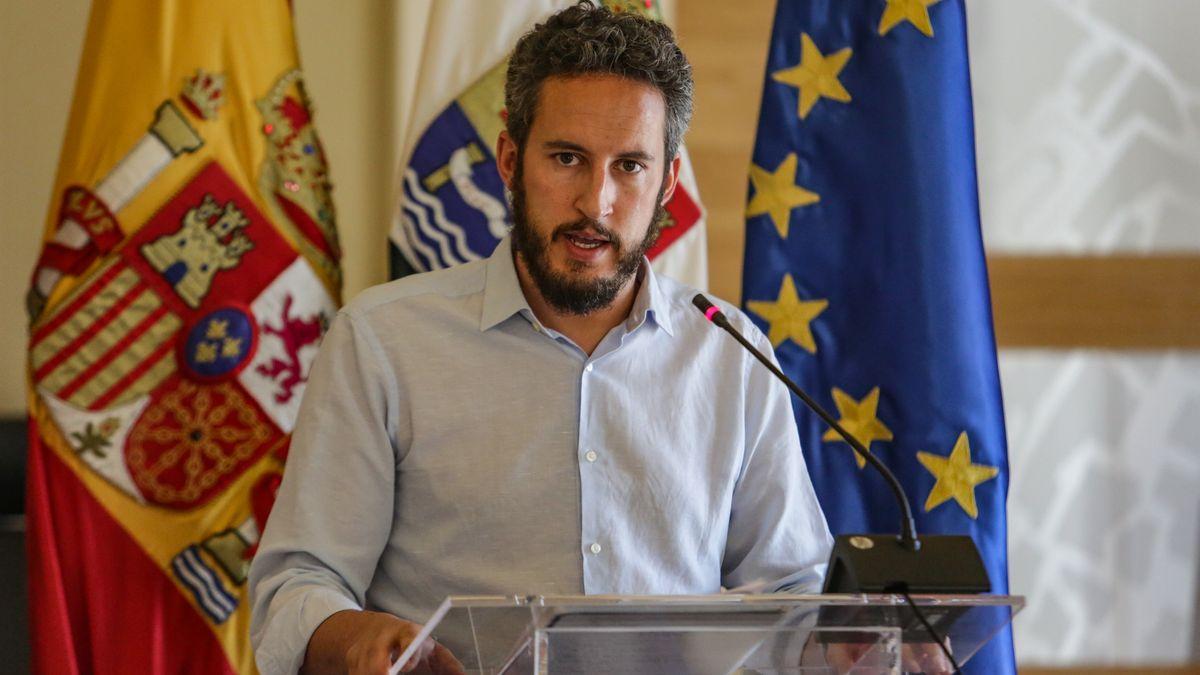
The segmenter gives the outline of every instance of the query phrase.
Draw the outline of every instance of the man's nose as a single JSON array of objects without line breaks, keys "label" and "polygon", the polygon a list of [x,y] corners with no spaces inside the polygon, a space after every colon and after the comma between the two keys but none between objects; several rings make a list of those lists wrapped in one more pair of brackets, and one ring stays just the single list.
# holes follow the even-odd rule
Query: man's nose
[{"label": "man's nose", "polygon": [[585,217],[598,222],[602,222],[612,214],[615,197],[616,185],[606,166],[597,166],[587,174],[576,200],[576,207]]}]

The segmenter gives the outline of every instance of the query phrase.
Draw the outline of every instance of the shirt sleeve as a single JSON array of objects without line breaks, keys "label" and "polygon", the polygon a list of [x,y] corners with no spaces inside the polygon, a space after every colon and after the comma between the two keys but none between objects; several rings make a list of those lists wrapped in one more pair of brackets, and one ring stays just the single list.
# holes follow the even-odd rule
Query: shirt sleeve
[{"label": "shirt sleeve", "polygon": [[302,664],[310,637],[320,623],[337,611],[364,607],[365,594],[390,533],[393,518],[399,396],[395,378],[374,335],[351,315],[342,311],[327,332],[311,370],[297,420],[281,487],[249,572],[252,619],[250,636],[259,670],[265,675],[296,672]]},{"label": "shirt sleeve", "polygon": [[[722,584],[726,589],[749,585],[764,592],[819,593],[832,546],[832,538],[808,474],[787,388],[748,352],[746,358],[745,443],[741,471],[734,488],[729,528],[722,569]],[[739,327],[763,354],[775,362],[773,351],[765,336],[742,316]]]}]

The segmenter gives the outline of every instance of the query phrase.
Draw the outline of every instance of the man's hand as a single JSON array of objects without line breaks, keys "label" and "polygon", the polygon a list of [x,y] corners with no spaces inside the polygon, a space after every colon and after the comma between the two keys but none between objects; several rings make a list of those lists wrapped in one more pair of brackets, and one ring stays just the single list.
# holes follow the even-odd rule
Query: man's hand
[{"label": "man's hand", "polygon": [[[349,610],[344,610],[333,614],[318,626],[310,639],[301,672],[310,675],[347,673],[351,675],[386,675],[394,661],[409,646],[422,627],[386,613]],[[466,675],[462,665],[444,646],[427,639],[420,647],[413,658],[403,665],[401,672],[410,672],[422,665],[436,675]]]},{"label": "man's hand", "polygon": [[[901,647],[901,668],[904,672],[923,673],[930,675],[950,675],[954,673],[953,667],[940,647],[935,643],[904,643]],[[849,673],[864,655],[877,646],[870,644],[836,643],[827,645],[825,651],[825,661],[839,673]]]}]

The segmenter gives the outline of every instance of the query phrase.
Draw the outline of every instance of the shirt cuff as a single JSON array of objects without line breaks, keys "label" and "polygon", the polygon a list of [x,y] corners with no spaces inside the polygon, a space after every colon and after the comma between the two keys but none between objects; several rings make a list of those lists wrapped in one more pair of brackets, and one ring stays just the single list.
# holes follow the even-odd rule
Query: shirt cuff
[{"label": "shirt cuff", "polygon": [[773,582],[762,593],[777,593],[811,595],[821,594],[823,582],[827,568],[827,563],[821,563]]},{"label": "shirt cuff", "polygon": [[333,589],[320,587],[309,587],[304,589],[290,639],[285,640],[271,648],[261,649],[256,655],[257,666],[263,675],[291,675],[298,672],[304,661],[309,641],[319,625],[336,612],[347,610],[358,610],[362,609],[354,600]]}]

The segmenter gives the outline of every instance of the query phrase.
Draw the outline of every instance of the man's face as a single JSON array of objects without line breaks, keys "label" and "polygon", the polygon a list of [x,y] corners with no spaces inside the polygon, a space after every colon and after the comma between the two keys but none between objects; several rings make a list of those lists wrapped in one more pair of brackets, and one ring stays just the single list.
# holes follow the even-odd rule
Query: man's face
[{"label": "man's face", "polygon": [[500,171],[513,196],[513,246],[544,299],[559,311],[583,315],[608,306],[635,275],[645,251],[654,243],[663,206],[674,190],[679,162],[664,158],[665,103],[660,92],[650,85],[611,75],[554,78],[544,80],[525,149],[518,149],[504,132],[496,148]]}]

